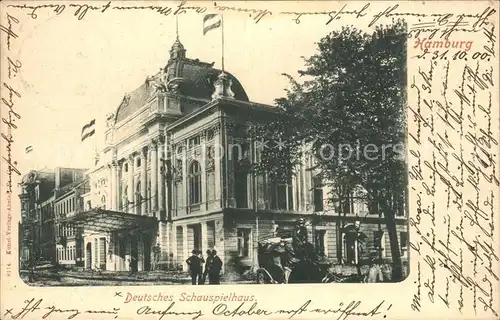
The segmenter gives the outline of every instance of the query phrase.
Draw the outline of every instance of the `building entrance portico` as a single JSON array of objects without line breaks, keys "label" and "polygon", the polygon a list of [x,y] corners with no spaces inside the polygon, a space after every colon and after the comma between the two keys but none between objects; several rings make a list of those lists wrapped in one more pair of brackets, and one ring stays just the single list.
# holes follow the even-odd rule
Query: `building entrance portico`
[{"label": "building entrance portico", "polygon": [[127,213],[103,210],[101,209],[96,209],[78,214],[69,218],[67,222],[80,227],[82,240],[83,254],[84,268],[88,270],[129,271],[147,271],[151,270],[151,248],[155,244],[157,224],[155,217],[141,216]]}]

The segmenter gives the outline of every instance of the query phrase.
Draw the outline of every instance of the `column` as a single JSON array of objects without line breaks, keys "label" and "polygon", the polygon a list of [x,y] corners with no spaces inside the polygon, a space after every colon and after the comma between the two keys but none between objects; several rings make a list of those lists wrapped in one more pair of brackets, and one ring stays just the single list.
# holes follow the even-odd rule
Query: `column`
[{"label": "column", "polygon": [[168,245],[169,243],[168,238],[168,234],[169,234],[167,222],[161,220],[158,224],[158,236],[157,243],[159,243],[161,252],[160,254],[161,258],[162,259],[159,260],[164,261],[168,260]]},{"label": "column", "polygon": [[[183,225],[182,228],[182,238],[183,244],[182,242],[183,253],[183,257],[180,257],[179,261],[184,262],[185,259],[191,255],[189,251],[188,244],[188,229],[187,225]],[[183,267],[183,271],[188,271],[188,267],[186,263],[182,263]]]},{"label": "column", "polygon": [[120,239],[117,235],[116,237],[115,242],[115,271],[122,271],[122,258],[120,255]]},{"label": "column", "polygon": [[182,160],[181,158],[182,164],[182,190],[184,195],[184,199],[183,203],[184,207],[184,214],[189,214],[190,206],[190,197],[189,191],[190,193],[188,182],[188,174],[189,170],[187,167],[188,163],[187,158],[187,149],[186,151],[187,145],[183,143]]},{"label": "column", "polygon": [[220,124],[217,124],[214,128],[214,164],[215,186],[215,200],[222,201],[222,179],[221,170],[222,158],[221,160],[223,150],[222,150],[222,142],[220,130]]},{"label": "column", "polygon": [[169,265],[175,267],[175,265],[179,263],[179,261],[184,261],[180,259],[183,257],[178,257],[177,254],[177,227],[170,222],[168,222],[168,228],[167,232],[168,238],[168,248],[169,248],[168,252],[171,252],[173,256],[172,255],[171,263],[169,263]]},{"label": "column", "polygon": [[140,175],[141,185],[141,202],[140,207],[141,205],[141,211],[142,215],[146,215],[147,207],[147,156],[146,158],[147,149],[145,148],[144,147],[141,153],[141,171]]},{"label": "column", "polygon": [[[208,198],[207,185],[206,166],[207,168],[206,161],[207,160],[206,153],[206,149],[207,147],[206,142],[206,138],[205,133],[202,133],[200,139],[200,144],[202,149],[201,150],[199,154],[199,157],[196,157],[196,160],[200,163],[201,177],[201,204],[205,203],[204,210],[208,210]],[[200,207],[201,211],[202,210],[204,209]]]},{"label": "column", "polygon": [[110,200],[111,210],[117,210],[117,195],[118,191],[117,178],[117,165],[116,160],[113,160],[111,164],[111,186],[110,195],[111,199]]},{"label": "column", "polygon": [[201,223],[201,234],[202,252],[204,256],[207,249],[208,249],[207,228],[207,223],[208,222],[204,221],[202,222]]},{"label": "column", "polygon": [[[297,191],[298,191],[298,180],[296,175],[294,175],[293,174],[291,183],[292,185],[292,190],[290,195],[287,196],[292,196],[293,204],[293,210],[298,211],[299,209],[299,195]],[[289,188],[288,190],[287,188],[287,194],[288,192]],[[290,207],[289,210],[291,209]]]},{"label": "column", "polygon": [[158,193],[158,203],[159,217],[164,219],[165,215],[165,159],[166,161],[165,154],[165,140],[163,136],[160,136],[159,140],[158,151],[158,190],[157,195]]},{"label": "column", "polygon": [[128,185],[127,190],[128,204],[128,212],[130,213],[134,213],[134,175],[133,169],[134,165],[134,158],[131,154],[128,159]]},{"label": "column", "polygon": [[[161,222],[165,224],[166,239],[164,244],[162,244],[163,247],[162,252],[164,250],[166,254],[166,259],[168,262],[168,266],[170,267],[174,266],[172,264],[175,258],[175,253],[176,249],[173,245],[174,243],[173,239],[175,238],[176,234],[174,233],[175,231],[176,230],[172,228],[172,223],[170,222]],[[173,254],[171,258],[170,256],[171,252]]]},{"label": "column", "polygon": [[[127,192],[125,195],[125,185],[124,181],[122,181],[125,177],[125,172],[126,174],[125,168],[128,163],[127,159],[122,159],[121,162],[121,172],[122,174],[120,178],[120,183],[122,183],[121,194],[119,195],[121,198],[121,202],[120,211],[124,212],[128,212],[128,186],[127,188]],[[126,176],[127,180],[127,187],[128,185],[128,176]]]},{"label": "column", "polygon": [[151,193],[152,212],[153,216],[156,216],[156,212],[158,209],[157,202],[158,204],[157,180],[158,174],[158,161],[157,150],[158,146],[156,140],[152,140],[150,145],[151,151]]},{"label": "column", "polygon": [[[163,185],[164,185],[165,201],[165,215],[166,219],[170,219],[171,213],[172,190],[170,189],[172,188],[171,175],[168,180],[166,179],[169,168],[167,166],[167,162],[164,162],[164,167],[165,181]],[[169,160],[171,165],[174,164],[169,149],[171,147],[170,140],[170,136],[166,133],[164,148],[165,157],[165,161]],[[172,174],[171,171],[170,174]]]},{"label": "column", "polygon": [[304,208],[307,212],[311,210],[311,206],[314,205],[311,203],[310,194],[310,190],[311,186],[309,184],[309,177],[310,173],[307,169],[311,167],[310,164],[308,155],[304,155],[304,164],[302,174],[303,172],[303,181],[304,203]]},{"label": "column", "polygon": [[224,129],[224,134],[226,143],[225,146],[225,152],[226,157],[225,166],[226,185],[224,186],[226,189],[226,197],[225,201],[227,207],[236,207],[235,195],[234,190],[235,185],[234,166],[234,162],[238,161],[238,154],[233,150],[232,146],[235,142],[234,137],[233,124],[229,123],[226,123]]},{"label": "column", "polygon": [[113,233],[106,237],[106,253],[105,251],[106,257],[106,270],[111,270],[115,271],[116,262],[115,253],[115,241]]},{"label": "column", "polygon": [[122,191],[121,188],[121,178],[122,168],[121,164],[117,161],[115,162],[117,170],[116,171],[116,175],[115,179],[116,183],[115,188],[116,188],[115,197],[115,206],[116,206],[114,210],[119,211],[123,210],[120,206],[120,199]]},{"label": "column", "polygon": [[143,235],[139,235],[138,238],[138,252],[137,257],[138,255],[137,262],[137,270],[139,271],[143,271],[144,269],[144,252],[145,244],[144,237]]}]

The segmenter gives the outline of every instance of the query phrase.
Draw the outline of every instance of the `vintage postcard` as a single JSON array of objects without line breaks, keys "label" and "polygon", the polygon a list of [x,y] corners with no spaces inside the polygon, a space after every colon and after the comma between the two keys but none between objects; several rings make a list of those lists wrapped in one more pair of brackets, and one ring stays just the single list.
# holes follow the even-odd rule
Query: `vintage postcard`
[{"label": "vintage postcard", "polygon": [[500,149],[498,1],[119,1],[6,1],[0,2],[1,128],[1,262],[0,319],[341,319],[500,319],[500,177],[498,165]]}]

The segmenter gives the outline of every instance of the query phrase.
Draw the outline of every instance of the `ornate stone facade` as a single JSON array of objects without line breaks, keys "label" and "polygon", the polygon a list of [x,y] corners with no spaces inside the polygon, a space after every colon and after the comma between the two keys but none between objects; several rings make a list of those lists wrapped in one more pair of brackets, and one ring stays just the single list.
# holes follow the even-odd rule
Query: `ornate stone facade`
[{"label": "ornate stone facade", "polygon": [[[244,137],[246,121],[252,117],[265,117],[274,112],[273,107],[249,102],[246,93],[236,78],[227,72],[214,69],[213,65],[186,58],[186,51],[178,39],[172,48],[167,66],[155,75],[151,76],[136,90],[126,95],[116,111],[108,120],[106,145],[100,165],[89,171],[90,181],[104,176],[109,182],[106,187],[106,210],[111,211],[117,221],[122,217],[133,222],[127,230],[103,226],[101,233],[84,239],[84,246],[95,246],[95,240],[106,239],[106,244],[98,244],[98,249],[107,248],[105,256],[98,252],[100,259],[106,259],[105,267],[114,270],[146,270],[181,267],[186,270],[185,260],[193,249],[204,251],[215,248],[224,263],[224,272],[232,271],[235,265],[250,267],[255,263],[257,242],[276,234],[276,226],[283,232],[291,231],[296,219],[310,216],[319,210],[324,213],[319,224],[309,228],[310,238],[322,247],[327,257],[336,260],[351,259],[351,243],[344,243],[343,228],[368,213],[364,205],[343,213],[322,199],[330,190],[314,185],[311,159],[306,159],[298,168],[295,176],[284,182],[271,181],[264,175],[257,175],[250,170],[251,164],[259,159],[256,144]],[[371,216],[373,226],[381,225],[379,217]],[[139,228],[140,223],[146,224],[154,220],[154,224]],[[402,217],[397,226],[402,226],[406,222]]]}]

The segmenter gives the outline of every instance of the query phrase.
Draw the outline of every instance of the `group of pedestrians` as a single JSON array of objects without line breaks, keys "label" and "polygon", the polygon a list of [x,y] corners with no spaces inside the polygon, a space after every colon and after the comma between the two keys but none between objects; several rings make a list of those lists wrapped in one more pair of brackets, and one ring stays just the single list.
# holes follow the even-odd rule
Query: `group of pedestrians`
[{"label": "group of pedestrians", "polygon": [[218,256],[216,250],[207,250],[206,253],[207,256],[205,260],[201,251],[197,250],[193,250],[191,255],[186,261],[189,267],[190,274],[192,279],[192,285],[197,285],[205,284],[208,276],[208,284],[220,284],[220,274],[222,266],[222,260]]}]

